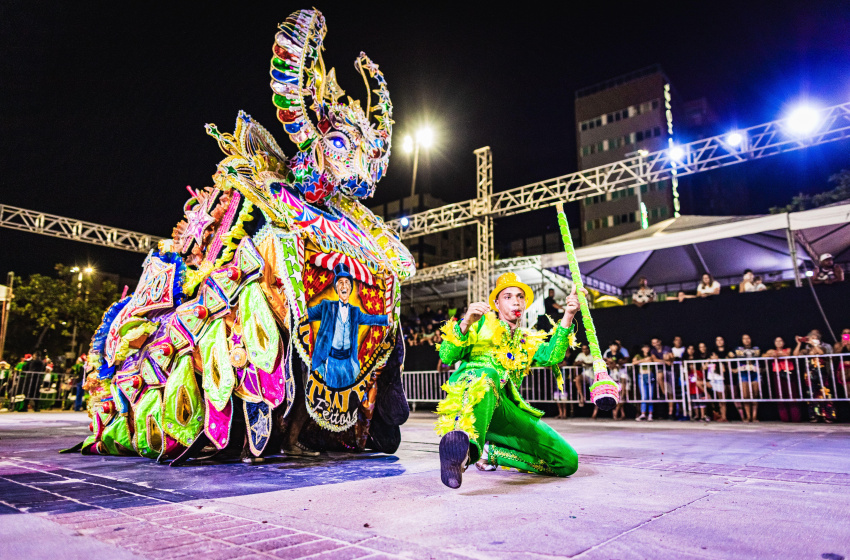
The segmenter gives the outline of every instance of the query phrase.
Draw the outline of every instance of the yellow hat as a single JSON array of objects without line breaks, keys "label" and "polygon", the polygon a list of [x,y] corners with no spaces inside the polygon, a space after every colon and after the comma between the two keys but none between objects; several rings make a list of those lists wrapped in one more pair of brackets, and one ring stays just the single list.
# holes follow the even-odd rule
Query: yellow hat
[{"label": "yellow hat", "polygon": [[531,289],[527,284],[523,283],[515,273],[507,272],[498,277],[495,288],[491,292],[489,298],[489,304],[493,310],[497,310],[495,303],[497,297],[500,292],[509,287],[515,287],[520,288],[524,292],[526,300],[526,306],[530,306],[534,299],[533,293]]}]

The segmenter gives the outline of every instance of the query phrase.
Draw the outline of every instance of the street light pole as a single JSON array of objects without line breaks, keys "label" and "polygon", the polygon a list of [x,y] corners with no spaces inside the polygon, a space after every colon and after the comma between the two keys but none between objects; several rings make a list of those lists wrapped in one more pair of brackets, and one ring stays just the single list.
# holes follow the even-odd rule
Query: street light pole
[{"label": "street light pole", "polygon": [[415,196],[416,181],[418,168],[418,163],[420,144],[417,140],[414,147],[414,156],[412,176],[411,197]]},{"label": "street light pole", "polygon": [[644,178],[644,157],[649,153],[644,148],[636,151],[625,154],[626,157],[630,157],[636,155],[639,157],[638,172],[639,178],[637,188],[637,195],[639,215],[640,225],[641,229],[648,229],[648,218],[645,205],[642,200],[642,186],[647,183]]},{"label": "street light pole", "polygon": [[[80,296],[82,289],[83,274],[85,272],[88,277],[95,271],[91,267],[87,267],[84,269],[80,269],[77,267],[73,267],[72,272],[79,271],[77,289],[78,287],[78,299]],[[76,345],[77,333],[77,322],[75,318],[73,332],[72,333],[71,352],[77,355]],[[85,301],[88,302],[89,295],[89,291],[87,286],[85,297]]]},{"label": "street light pole", "polygon": [[415,196],[416,188],[416,183],[418,168],[418,163],[420,147],[429,148],[433,142],[433,132],[430,128],[426,127],[417,131],[414,137],[406,136],[403,141],[403,150],[409,153],[413,151],[413,168],[412,172],[411,197]]},{"label": "street light pole", "polygon": [[0,318],[0,360],[2,360],[4,352],[7,330],[10,312],[11,302],[13,295],[14,273],[10,271],[7,275],[7,285],[5,290],[5,297],[0,301],[0,305],[2,305],[2,315]]}]

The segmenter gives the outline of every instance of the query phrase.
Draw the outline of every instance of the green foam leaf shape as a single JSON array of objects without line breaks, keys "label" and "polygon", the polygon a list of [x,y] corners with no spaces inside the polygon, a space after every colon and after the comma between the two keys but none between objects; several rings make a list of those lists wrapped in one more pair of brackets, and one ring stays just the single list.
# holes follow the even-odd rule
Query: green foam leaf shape
[{"label": "green foam leaf shape", "polygon": [[257,282],[252,282],[241,293],[239,299],[240,308],[243,319],[243,337],[249,360],[257,367],[267,372],[272,372],[276,364],[280,343],[280,337],[276,322],[263,293],[261,288]]},{"label": "green foam leaf shape", "polygon": [[227,405],[236,383],[236,376],[230,361],[230,356],[228,346],[224,319],[216,319],[198,343],[201,353],[203,364],[203,387],[206,397],[218,411],[222,411]]},{"label": "green foam leaf shape", "polygon": [[204,423],[204,401],[196,379],[191,355],[184,355],[179,358],[166,383],[164,391],[162,421],[165,432],[183,445],[188,447],[192,444],[203,429]]}]

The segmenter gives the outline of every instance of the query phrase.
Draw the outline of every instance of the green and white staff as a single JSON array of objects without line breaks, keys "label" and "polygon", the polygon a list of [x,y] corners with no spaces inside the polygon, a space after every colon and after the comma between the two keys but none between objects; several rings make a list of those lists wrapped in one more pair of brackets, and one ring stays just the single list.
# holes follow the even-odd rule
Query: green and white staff
[{"label": "green and white staff", "polygon": [[562,203],[557,203],[558,221],[572,279],[575,285],[581,311],[581,316],[593,360],[593,365],[595,380],[591,387],[591,398],[598,408],[604,411],[612,410],[619,403],[619,385],[608,375],[606,363],[603,359],[595,329],[589,309],[586,296],[584,291],[574,247]]}]

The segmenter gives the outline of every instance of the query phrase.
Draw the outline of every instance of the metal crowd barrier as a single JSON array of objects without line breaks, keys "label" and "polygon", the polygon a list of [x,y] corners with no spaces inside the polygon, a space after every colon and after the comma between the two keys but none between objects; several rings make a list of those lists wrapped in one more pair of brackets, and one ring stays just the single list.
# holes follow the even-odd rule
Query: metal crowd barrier
[{"label": "metal crowd barrier", "polygon": [[67,406],[69,399],[73,400],[75,393],[75,387],[71,376],[53,372],[39,372],[7,370],[0,372],[0,408],[5,408],[11,410],[26,410],[30,404],[39,409],[43,409]]},{"label": "metal crowd barrier", "polygon": [[[435,403],[440,401],[444,397],[444,393],[441,387],[450,377],[453,371],[405,371],[402,377],[402,383],[409,402],[413,404],[415,409],[415,403]],[[412,394],[415,398],[410,398]]]},{"label": "metal crowd barrier", "polygon": [[[620,402],[636,405],[678,404],[690,415],[695,407],[713,403],[782,402],[850,401],[850,353],[803,356],[745,358],[687,361],[671,364],[658,363],[626,364],[609,370],[609,375],[621,385]],[[570,366],[561,368],[564,379],[564,391],[559,391],[553,374],[549,368],[533,368],[520,387],[523,398],[530,403],[577,403],[588,400],[593,379],[592,368]],[[417,371],[404,373],[402,378],[408,401],[414,403],[438,403],[445,395],[440,386],[451,377],[452,371]]]},{"label": "metal crowd barrier", "polygon": [[[610,374],[621,386],[621,401],[636,404],[678,403],[685,406],[687,387],[681,365],[649,364],[628,364],[610,370]],[[532,368],[519,388],[521,396],[529,403],[578,403],[590,400],[590,387],[594,380],[592,368],[578,366],[560,367],[564,382],[564,391],[558,389],[555,377],[550,368]],[[408,401],[413,404],[438,402],[445,396],[440,386],[447,381],[453,372],[425,371],[405,372],[402,378]]]},{"label": "metal crowd barrier", "polygon": [[850,401],[850,354],[825,354],[781,357],[735,358],[708,360],[685,361],[683,366],[691,379],[688,400],[689,409],[711,403],[749,403],[768,402],[785,403],[827,401]]}]

